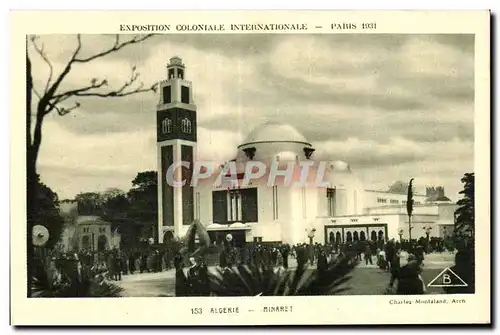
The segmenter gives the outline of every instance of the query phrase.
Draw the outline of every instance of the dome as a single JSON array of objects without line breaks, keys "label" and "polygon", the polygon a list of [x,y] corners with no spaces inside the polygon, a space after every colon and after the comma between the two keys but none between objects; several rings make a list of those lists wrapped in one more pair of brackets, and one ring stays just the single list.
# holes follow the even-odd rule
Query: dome
[{"label": "dome", "polygon": [[293,127],[287,124],[270,123],[266,123],[257,127],[251,132],[247,136],[245,140],[242,145],[247,144],[259,142],[299,142],[309,144],[306,138],[301,134]]}]

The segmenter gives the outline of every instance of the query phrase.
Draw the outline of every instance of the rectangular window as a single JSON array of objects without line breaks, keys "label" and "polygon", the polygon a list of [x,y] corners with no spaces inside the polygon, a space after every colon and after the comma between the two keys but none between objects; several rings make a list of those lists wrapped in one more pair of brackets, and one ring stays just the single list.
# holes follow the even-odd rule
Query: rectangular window
[{"label": "rectangular window", "polygon": [[377,198],[377,202],[380,203],[387,203],[387,199],[381,198]]},{"label": "rectangular window", "polygon": [[273,188],[273,220],[278,220],[278,215],[279,211],[278,210],[278,190],[277,185],[274,185]]},{"label": "rectangular window", "polygon": [[258,222],[258,201],[257,188],[249,188],[245,189],[239,190],[241,194],[242,212],[242,222]]},{"label": "rectangular window", "polygon": [[167,86],[163,87],[163,103],[166,104],[171,103],[171,86]]},{"label": "rectangular window", "polygon": [[212,195],[213,215],[213,222],[216,223],[241,222],[258,222],[258,207],[257,188],[251,188],[249,189],[222,191],[213,191]]},{"label": "rectangular window", "polygon": [[183,86],[181,86],[181,102],[184,103],[188,104],[190,103],[189,100],[189,87]]},{"label": "rectangular window", "polygon": [[174,193],[173,186],[168,184],[166,177],[168,168],[173,164],[173,145],[161,147],[161,174],[162,196],[162,200],[163,226],[173,226],[174,224],[173,209],[174,211]]},{"label": "rectangular window", "polygon": [[334,188],[327,188],[327,215],[330,216],[335,216],[336,198],[336,189]]},{"label": "rectangular window", "polygon": [[227,198],[227,191],[213,191],[212,194],[213,217],[213,222],[216,223],[226,223],[227,221],[227,203],[228,205]]},{"label": "rectangular window", "polygon": [[228,192],[229,199],[228,204],[228,212],[229,214],[227,220],[230,221],[234,222],[238,221],[242,221],[242,201],[240,192],[236,190],[232,190]]},{"label": "rectangular window", "polygon": [[253,241],[257,243],[259,242],[262,242],[262,237],[255,237],[254,236]]},{"label": "rectangular window", "polygon": [[181,161],[189,163],[189,167],[182,167],[182,180],[185,180],[185,184],[182,186],[183,220],[183,225],[189,225],[193,222],[194,218],[194,189],[191,185],[193,162],[193,146],[181,145]]}]

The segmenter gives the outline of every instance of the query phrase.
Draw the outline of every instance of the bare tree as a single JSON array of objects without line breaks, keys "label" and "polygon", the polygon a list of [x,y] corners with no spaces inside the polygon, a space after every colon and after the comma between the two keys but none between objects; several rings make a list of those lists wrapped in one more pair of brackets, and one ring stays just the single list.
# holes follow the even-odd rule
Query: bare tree
[{"label": "bare tree", "polygon": [[[116,34],[113,45],[102,51],[86,57],[81,55],[82,43],[81,35],[76,36],[77,45],[63,69],[60,73],[56,74],[52,63],[48,57],[43,44],[40,43],[38,36],[29,36],[26,42],[26,76],[27,80],[26,113],[27,126],[26,130],[27,156],[27,246],[28,258],[28,296],[31,296],[31,283],[34,265],[33,260],[32,228],[36,219],[35,215],[37,206],[35,197],[38,177],[37,170],[37,160],[42,141],[42,131],[44,118],[49,114],[54,111],[61,115],[65,115],[81,105],[76,99],[88,97],[109,98],[117,98],[156,90],[157,84],[146,87],[138,81],[139,75],[135,66],[132,67],[130,77],[120,86],[113,88],[109,88],[107,78],[96,79],[91,79],[88,84],[79,88],[63,91],[61,85],[74,66],[81,64],[91,65],[96,60],[117,52],[128,46],[141,43],[151,38],[154,34],[132,36],[124,41]],[[49,69],[49,75],[42,91],[35,88],[33,84],[31,57],[28,52],[28,43],[32,44],[34,54],[42,59]],[[38,100],[35,111],[32,111],[33,93]]]}]

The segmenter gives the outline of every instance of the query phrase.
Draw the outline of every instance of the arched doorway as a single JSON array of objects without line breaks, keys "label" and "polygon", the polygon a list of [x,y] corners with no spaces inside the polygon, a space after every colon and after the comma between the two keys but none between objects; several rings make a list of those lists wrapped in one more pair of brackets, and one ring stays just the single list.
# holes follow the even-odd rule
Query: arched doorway
[{"label": "arched doorway", "polygon": [[85,250],[90,250],[91,246],[90,240],[90,236],[88,235],[86,235],[82,237],[82,249]]},{"label": "arched doorway", "polygon": [[351,232],[347,232],[346,237],[346,242],[352,242],[352,234]]},{"label": "arched doorway", "polygon": [[371,234],[371,240],[373,241],[377,241],[377,235],[376,231],[372,231]]},{"label": "arched doorway", "polygon": [[106,248],[107,244],[107,239],[105,235],[100,235],[98,238],[98,244],[97,242],[98,250],[99,251],[104,251],[108,248]]},{"label": "arched doorway", "polygon": [[383,240],[384,238],[384,232],[381,230],[379,230],[378,235],[378,240]]},{"label": "arched doorway", "polygon": [[353,239],[355,242],[359,241],[359,236],[357,231],[356,230],[353,234]]},{"label": "arched doorway", "polygon": [[171,243],[174,239],[174,235],[172,231],[166,231],[164,234],[163,239],[163,243]]},{"label": "arched doorway", "polygon": [[361,231],[360,234],[360,240],[362,241],[366,241],[366,235],[364,231]]},{"label": "arched doorway", "polygon": [[340,232],[337,232],[336,235],[336,239],[335,237],[336,243],[337,244],[343,243],[342,242],[342,237]]},{"label": "arched doorway", "polygon": [[329,242],[330,244],[334,244],[335,240],[335,236],[333,232],[330,232],[329,235]]}]

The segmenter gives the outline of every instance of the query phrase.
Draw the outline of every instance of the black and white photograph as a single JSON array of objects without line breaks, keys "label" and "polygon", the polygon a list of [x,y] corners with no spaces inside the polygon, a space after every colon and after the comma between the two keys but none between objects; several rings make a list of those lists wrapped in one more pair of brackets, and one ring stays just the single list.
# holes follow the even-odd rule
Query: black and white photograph
[{"label": "black and white photograph", "polygon": [[[314,24],[288,23],[144,25],[120,25],[118,34],[26,34],[26,291],[28,299],[95,298],[163,298],[164,306],[174,306],[177,297],[196,297],[202,300],[223,297],[246,297],[385,296],[388,305],[464,305],[486,278],[476,276],[477,244],[490,242],[476,239],[475,180],[477,162],[475,121],[477,113],[488,114],[489,110],[477,110],[476,34],[468,33],[377,33],[377,23],[346,23],[333,21],[323,27],[333,33],[315,33]],[[292,313],[293,305],[273,302],[262,307],[261,313]],[[217,310],[203,313],[242,313],[234,304]],[[370,33],[346,32],[346,28],[371,29]],[[489,229],[489,221],[480,225]]]}]

